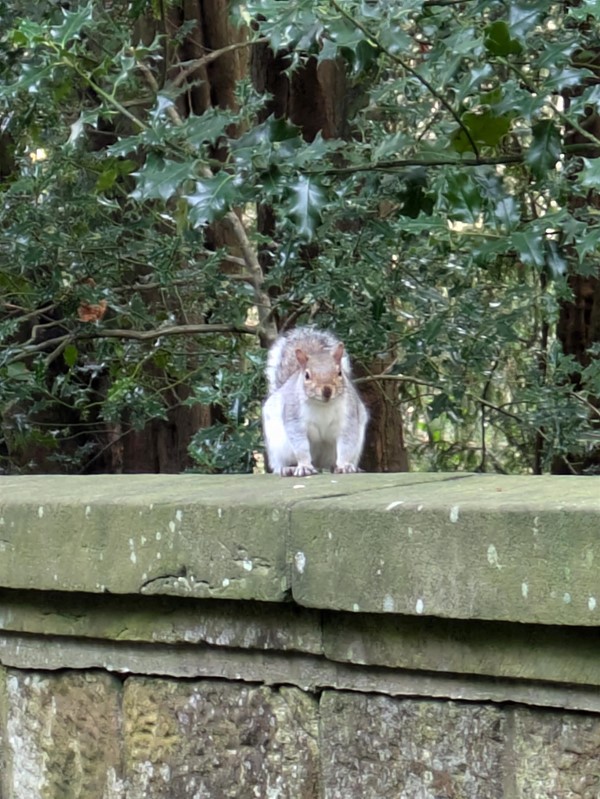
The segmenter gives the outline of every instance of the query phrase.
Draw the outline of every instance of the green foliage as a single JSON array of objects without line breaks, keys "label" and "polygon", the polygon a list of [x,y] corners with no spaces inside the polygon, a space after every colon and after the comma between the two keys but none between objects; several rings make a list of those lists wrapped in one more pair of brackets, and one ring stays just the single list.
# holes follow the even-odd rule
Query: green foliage
[{"label": "green foliage", "polygon": [[[0,383],[4,468],[26,469],[41,445],[65,468],[89,468],[114,430],[138,429],[185,406],[211,406],[215,423],[197,434],[189,448],[199,468],[206,471],[250,470],[260,439],[261,358],[255,336],[240,333],[256,314],[256,276],[214,236],[215,226],[233,209],[243,222],[250,246],[272,256],[264,281],[279,317],[308,318],[337,330],[355,356],[367,364],[384,355],[387,379],[396,379],[414,462],[421,468],[545,469],[568,452],[583,454],[595,446],[593,402],[600,393],[596,349],[584,367],[562,353],[553,333],[570,274],[597,275],[600,241],[597,210],[588,196],[599,189],[598,143],[585,120],[600,106],[600,94],[592,67],[600,24],[595,4],[502,3],[473,0],[465,5],[429,2],[251,0],[233,5],[232,18],[276,52],[285,49],[287,75],[302,76],[308,58],[339,61],[346,73],[347,128],[344,138],[306,141],[292,122],[267,115],[268,99],[240,80],[237,108],[183,113],[189,83],[178,81],[179,44],[195,30],[137,35],[161,11],[144,3],[72,3],[67,11],[50,2],[31,4],[2,0],[0,12],[10,23],[0,35]],[[273,208],[274,228],[265,233],[257,224],[259,206]],[[219,335],[199,329],[204,323],[232,328]],[[583,153],[572,132],[593,149]]]}]

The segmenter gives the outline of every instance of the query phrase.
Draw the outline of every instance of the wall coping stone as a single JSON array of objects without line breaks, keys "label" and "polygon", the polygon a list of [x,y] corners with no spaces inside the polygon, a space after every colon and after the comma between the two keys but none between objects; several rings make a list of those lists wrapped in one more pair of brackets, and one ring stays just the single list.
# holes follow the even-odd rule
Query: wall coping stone
[{"label": "wall coping stone", "polygon": [[547,477],[414,473],[398,474],[321,475],[302,479],[269,476],[139,475],[0,477],[0,588],[69,592],[162,595],[271,602],[294,601],[297,605],[325,610],[576,626],[600,626],[600,478],[590,477]]}]

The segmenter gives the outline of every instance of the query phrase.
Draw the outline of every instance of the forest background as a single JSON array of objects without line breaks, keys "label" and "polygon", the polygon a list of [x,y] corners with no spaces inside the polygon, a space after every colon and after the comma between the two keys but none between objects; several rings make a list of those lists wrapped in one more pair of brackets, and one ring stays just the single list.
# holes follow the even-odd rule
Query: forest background
[{"label": "forest background", "polygon": [[440,0],[247,0],[0,2],[0,473],[198,470],[208,472],[252,471],[261,448],[259,422],[265,350],[280,330],[306,321],[334,330],[346,344],[372,417],[363,466],[372,471],[459,469],[520,473],[600,474],[600,2]]}]

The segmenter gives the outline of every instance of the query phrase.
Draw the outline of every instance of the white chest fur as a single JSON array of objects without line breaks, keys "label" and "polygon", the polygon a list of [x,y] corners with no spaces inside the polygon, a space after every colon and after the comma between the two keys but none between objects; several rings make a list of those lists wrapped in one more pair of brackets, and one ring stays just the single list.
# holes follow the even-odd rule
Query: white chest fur
[{"label": "white chest fur", "polygon": [[328,402],[324,402],[312,399],[307,400],[304,404],[302,409],[303,419],[309,441],[314,442],[335,442],[339,436],[342,426],[342,422],[345,416],[345,403],[347,399],[343,396],[339,396]]}]

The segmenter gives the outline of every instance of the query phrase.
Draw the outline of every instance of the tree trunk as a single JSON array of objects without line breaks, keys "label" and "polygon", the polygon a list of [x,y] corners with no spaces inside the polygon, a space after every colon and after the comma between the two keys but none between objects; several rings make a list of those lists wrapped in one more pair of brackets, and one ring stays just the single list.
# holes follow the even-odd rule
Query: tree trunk
[{"label": "tree trunk", "polygon": [[[572,299],[561,303],[559,319],[557,325],[557,335],[565,354],[570,355],[584,368],[591,364],[592,357],[589,351],[593,344],[600,344],[600,266],[596,266],[596,275],[581,275],[572,271],[567,280],[572,293]],[[600,445],[596,445],[582,456],[572,455],[555,459],[552,468],[553,474],[600,473]],[[596,158],[600,156],[600,150],[597,145],[572,127],[568,127],[565,134],[565,144],[574,152],[579,163],[581,158]],[[593,76],[575,90],[575,94],[581,94],[586,86],[600,84],[600,52],[593,57],[587,51],[584,55],[585,67],[593,71]],[[575,216],[580,208],[586,212],[590,208],[600,209],[600,197],[596,191],[589,191],[587,198],[571,195],[570,206]],[[581,127],[600,139],[600,116],[594,108],[589,106]],[[573,388],[576,392],[582,387],[579,373],[572,376]],[[573,90],[565,90],[564,95],[565,106],[567,109],[574,94]],[[591,400],[593,407],[600,410],[600,396]],[[574,263],[578,255],[572,252],[570,260]]]}]

